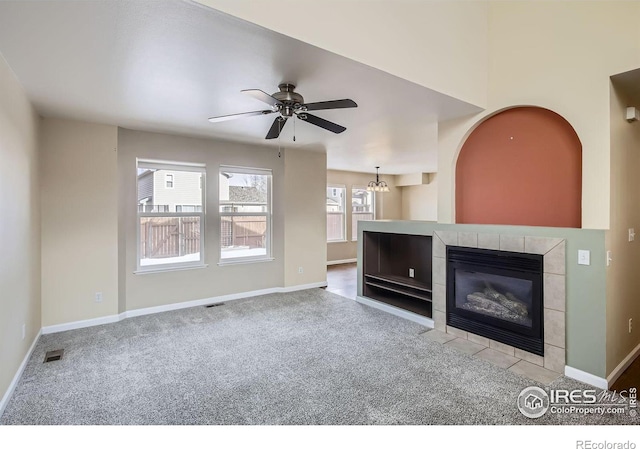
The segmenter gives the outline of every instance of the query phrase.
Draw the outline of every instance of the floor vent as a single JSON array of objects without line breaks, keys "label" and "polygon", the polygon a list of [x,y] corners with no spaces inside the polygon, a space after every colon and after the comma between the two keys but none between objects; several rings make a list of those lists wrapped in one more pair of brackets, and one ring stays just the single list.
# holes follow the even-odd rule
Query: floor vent
[{"label": "floor vent", "polygon": [[59,349],[59,350],[50,351],[45,354],[44,364],[45,363],[60,360],[62,359],[64,351],[63,349]]},{"label": "floor vent", "polygon": [[216,307],[225,305],[225,303],[216,303],[214,304],[207,305],[204,307],[209,308]]}]

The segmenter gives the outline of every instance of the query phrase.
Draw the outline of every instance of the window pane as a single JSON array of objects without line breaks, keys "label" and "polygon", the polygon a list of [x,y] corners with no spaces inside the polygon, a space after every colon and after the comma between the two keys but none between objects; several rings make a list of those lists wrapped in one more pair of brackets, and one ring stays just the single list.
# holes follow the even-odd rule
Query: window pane
[{"label": "window pane", "polygon": [[344,212],[344,193],[345,189],[338,187],[327,187],[327,212]]},{"label": "window pane", "polygon": [[267,255],[267,216],[223,216],[221,219],[221,259],[226,259],[244,257],[255,257]]},{"label": "window pane", "polygon": [[225,214],[220,216],[221,244],[220,260],[228,260],[242,258],[251,258],[270,257],[269,233],[271,216],[270,194],[271,190],[271,171],[264,169],[246,169],[222,166],[219,175],[219,204],[220,212]]},{"label": "window pane", "polygon": [[139,217],[140,233],[140,266],[144,266],[193,262],[199,262],[201,258],[200,253],[201,236],[200,231],[200,216],[192,217]]},{"label": "window pane", "polygon": [[341,240],[345,240],[344,232],[345,228],[344,214],[339,212],[327,212],[327,240],[330,241]]},{"label": "window pane", "polygon": [[219,191],[220,209],[221,212],[268,212],[268,185],[270,175],[250,174],[235,173],[222,171],[220,175]]},{"label": "window pane", "polygon": [[149,213],[198,212],[202,212],[203,200],[203,193],[200,187],[202,173],[191,171],[183,171],[172,169],[169,174],[167,170],[159,169],[138,169],[138,211]]},{"label": "window pane", "polygon": [[342,187],[327,186],[327,193],[326,205],[327,213],[327,241],[346,240],[345,229],[346,222],[345,217],[345,193],[346,189]]},{"label": "window pane", "polygon": [[351,204],[352,210],[352,239],[353,241],[357,240],[358,233],[357,232],[357,222],[360,220],[374,220],[374,211],[373,192],[369,191],[365,188],[360,188],[354,187],[352,190],[352,200]]},{"label": "window pane", "polygon": [[271,170],[251,169],[246,169],[222,166],[220,170],[219,183],[219,194],[220,212],[226,214],[220,216],[220,260],[226,260],[244,258],[253,258],[270,257],[269,231],[271,220]]}]

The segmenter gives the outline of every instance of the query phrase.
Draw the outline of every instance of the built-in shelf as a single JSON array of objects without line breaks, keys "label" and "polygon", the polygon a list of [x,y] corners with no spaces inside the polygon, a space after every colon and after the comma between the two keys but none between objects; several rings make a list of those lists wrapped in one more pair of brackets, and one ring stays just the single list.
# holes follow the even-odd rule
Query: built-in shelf
[{"label": "built-in shelf", "polygon": [[374,287],[428,302],[432,302],[431,287],[421,283],[411,278],[403,278],[399,276],[375,274],[377,275],[365,274],[365,285]]},{"label": "built-in shelf", "polygon": [[[382,302],[428,317],[432,317],[431,256],[431,236],[426,236],[365,232],[364,237],[363,278],[363,296]],[[410,271],[413,277],[409,277]]]}]

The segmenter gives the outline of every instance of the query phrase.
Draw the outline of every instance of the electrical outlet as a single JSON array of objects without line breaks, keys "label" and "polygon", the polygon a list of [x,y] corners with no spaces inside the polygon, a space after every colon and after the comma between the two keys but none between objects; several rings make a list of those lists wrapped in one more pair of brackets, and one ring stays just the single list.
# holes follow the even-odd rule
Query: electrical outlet
[{"label": "electrical outlet", "polygon": [[629,228],[628,233],[628,238],[629,242],[630,242],[634,241],[635,237],[635,233],[634,228]]},{"label": "electrical outlet", "polygon": [[590,251],[588,250],[578,250],[578,264],[583,265],[590,265]]},{"label": "electrical outlet", "polygon": [[409,268],[409,276],[410,278],[414,278],[415,276],[415,272],[413,268]]},{"label": "electrical outlet", "polygon": [[103,293],[101,292],[96,292],[95,295],[95,302],[102,302],[103,300]]},{"label": "electrical outlet", "polygon": [[628,332],[631,333],[632,333],[632,318],[630,318],[628,324]]},{"label": "electrical outlet", "polygon": [[304,270],[303,271],[303,267],[299,266],[301,267],[298,267],[298,274],[303,274]]},{"label": "electrical outlet", "polygon": [[22,340],[24,340],[26,336],[26,325],[24,322],[22,325]]}]

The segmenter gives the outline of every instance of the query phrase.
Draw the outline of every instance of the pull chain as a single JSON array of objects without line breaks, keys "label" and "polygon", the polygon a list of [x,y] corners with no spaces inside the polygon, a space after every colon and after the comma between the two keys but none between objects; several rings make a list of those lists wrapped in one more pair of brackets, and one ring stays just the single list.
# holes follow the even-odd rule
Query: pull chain
[{"label": "pull chain", "polygon": [[281,158],[281,152],[282,148],[281,143],[281,137],[280,135],[282,127],[281,124],[282,123],[279,119],[278,122],[278,126],[279,130],[278,139],[278,158]]},{"label": "pull chain", "polygon": [[295,118],[296,118],[294,115],[293,120],[293,124],[294,128],[293,135],[293,140],[295,143],[296,139],[296,122]]}]

